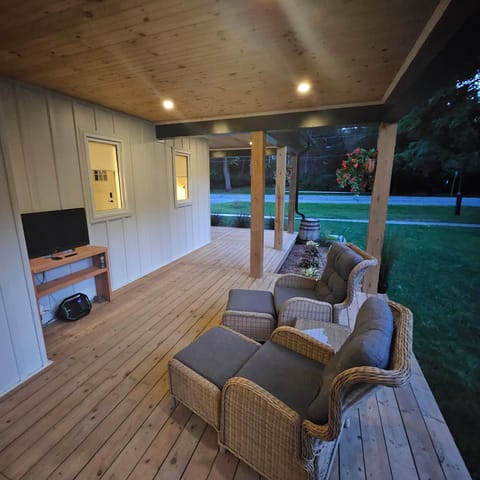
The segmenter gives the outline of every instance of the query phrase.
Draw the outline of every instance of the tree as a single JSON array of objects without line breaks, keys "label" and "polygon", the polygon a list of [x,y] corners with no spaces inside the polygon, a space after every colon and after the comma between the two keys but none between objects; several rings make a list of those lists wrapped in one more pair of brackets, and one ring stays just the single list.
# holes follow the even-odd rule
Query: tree
[{"label": "tree", "polygon": [[223,171],[225,182],[225,189],[226,191],[230,191],[232,189],[231,184],[230,173],[229,166],[229,162],[227,157],[223,157]]},{"label": "tree", "polygon": [[455,83],[438,91],[425,103],[416,107],[399,121],[399,138],[395,160],[395,172],[406,170],[416,175],[442,182],[452,176],[453,172],[458,171],[460,179],[460,188],[464,173],[480,173],[480,167],[479,155],[480,149],[480,74],[478,73],[467,80]]}]

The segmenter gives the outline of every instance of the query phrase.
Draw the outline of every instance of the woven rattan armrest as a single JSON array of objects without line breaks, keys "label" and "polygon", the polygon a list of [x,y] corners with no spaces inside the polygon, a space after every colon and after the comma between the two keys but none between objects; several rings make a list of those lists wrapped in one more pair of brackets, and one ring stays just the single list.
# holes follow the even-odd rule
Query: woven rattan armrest
[{"label": "woven rattan armrest", "polygon": [[332,347],[315,339],[307,334],[295,328],[283,326],[285,327],[278,327],[272,334],[271,341],[316,361],[326,364],[334,354],[334,351]]},{"label": "woven rattan armrest", "polygon": [[220,410],[221,390],[211,382],[181,362],[174,358],[169,361],[168,367],[169,381],[171,395],[178,400],[203,419],[216,430],[219,431],[220,417]]},{"label": "woven rattan armrest", "polygon": [[274,288],[278,286],[307,289],[312,289],[312,290],[316,288],[316,280],[309,277],[304,276],[296,274],[284,274],[279,277],[274,284]]},{"label": "woven rattan armrest", "polygon": [[258,341],[264,341],[268,340],[277,323],[275,318],[270,314],[266,313],[230,310],[226,310],[223,315],[222,320],[223,324],[229,328],[241,333]]},{"label": "woven rattan armrest", "polygon": [[[225,385],[222,391],[222,402],[220,436],[220,443],[241,458],[248,458],[250,463],[258,466],[265,462],[269,464],[279,465],[285,462],[285,458],[299,458],[301,453],[301,418],[297,413],[271,394],[250,380],[239,377],[232,377]],[[286,471],[281,478],[293,478]],[[263,427],[268,418],[268,429]],[[272,444],[277,445],[275,449],[270,448]]]},{"label": "woven rattan armrest", "polygon": [[293,297],[284,302],[278,314],[278,326],[288,325],[292,327],[299,318],[331,322],[333,317],[332,312],[332,306],[330,303],[302,297]]}]

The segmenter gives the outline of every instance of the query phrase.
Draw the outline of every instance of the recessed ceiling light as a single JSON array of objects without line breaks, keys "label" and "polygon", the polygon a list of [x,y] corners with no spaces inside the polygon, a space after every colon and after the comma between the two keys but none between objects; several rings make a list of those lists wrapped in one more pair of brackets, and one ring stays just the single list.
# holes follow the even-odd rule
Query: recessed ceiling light
[{"label": "recessed ceiling light", "polygon": [[311,87],[310,83],[306,82],[302,82],[298,84],[297,88],[297,92],[303,94],[307,93],[310,91]]},{"label": "recessed ceiling light", "polygon": [[163,107],[167,110],[172,110],[174,108],[174,104],[172,100],[167,99],[163,101]]}]

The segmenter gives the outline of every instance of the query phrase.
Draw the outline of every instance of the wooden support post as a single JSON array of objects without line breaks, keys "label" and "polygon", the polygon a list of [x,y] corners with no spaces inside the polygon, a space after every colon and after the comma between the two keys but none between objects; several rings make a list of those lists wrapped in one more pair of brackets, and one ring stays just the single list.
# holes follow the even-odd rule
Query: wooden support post
[{"label": "wooden support post", "polygon": [[378,280],[379,276],[379,264],[381,260],[381,256],[384,238],[390,188],[397,131],[397,124],[388,124],[382,123],[379,127],[379,133],[377,147],[378,153],[375,177],[371,200],[368,229],[366,251],[377,258],[379,263],[375,267],[369,268],[365,274],[363,285],[363,290],[367,293],[377,293]]},{"label": "wooden support post", "polygon": [[297,181],[296,181],[298,173],[298,158],[296,153],[292,153],[290,159],[291,173],[291,177],[289,183],[289,193],[288,216],[288,222],[287,227],[288,233],[294,233],[295,229],[295,224],[294,226],[295,218],[295,201],[297,190]]},{"label": "wooden support post", "polygon": [[275,211],[275,226],[274,245],[274,249],[278,250],[282,250],[283,246],[284,217],[285,199],[285,185],[286,167],[287,147],[277,147],[276,162],[276,188]]},{"label": "wooden support post", "polygon": [[261,131],[252,132],[251,167],[251,231],[250,276],[257,278],[262,278],[263,274],[263,259],[264,237],[264,205],[265,183],[265,133]]}]

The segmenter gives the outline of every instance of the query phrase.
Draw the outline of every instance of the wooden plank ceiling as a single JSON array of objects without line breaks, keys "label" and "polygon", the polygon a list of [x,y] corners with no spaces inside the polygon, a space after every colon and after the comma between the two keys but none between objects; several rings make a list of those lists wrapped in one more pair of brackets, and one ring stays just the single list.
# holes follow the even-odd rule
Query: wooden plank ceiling
[{"label": "wooden plank ceiling", "polygon": [[[0,4],[0,75],[42,86],[162,124],[315,110],[335,107],[379,104],[384,102],[418,47],[449,4],[449,0],[321,0],[97,0],[41,0],[18,2],[2,0]],[[296,93],[296,83],[306,79],[312,83],[311,93],[303,96]],[[162,100],[172,98],[176,107],[172,112],[162,109]]]}]

